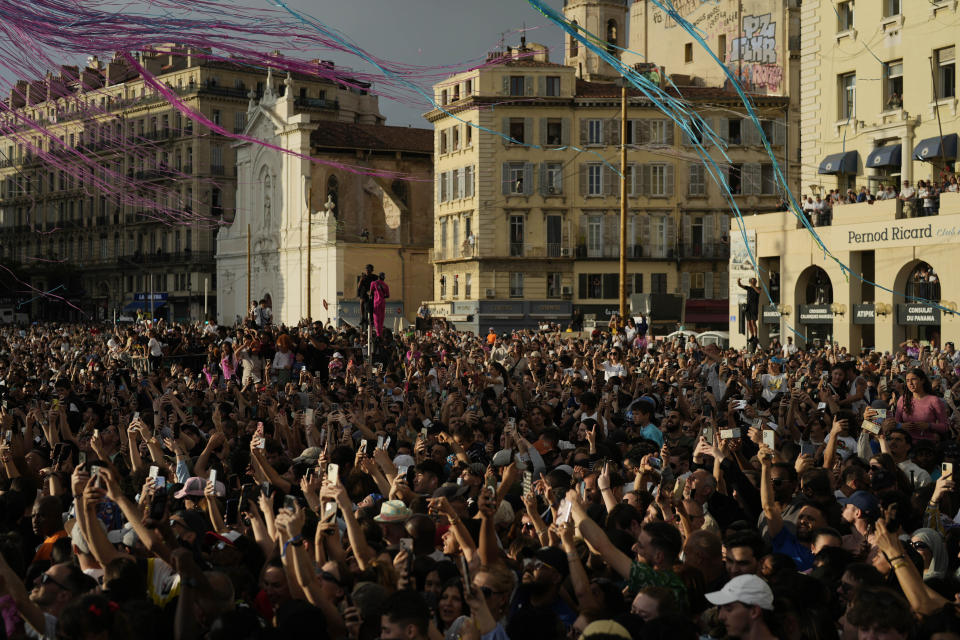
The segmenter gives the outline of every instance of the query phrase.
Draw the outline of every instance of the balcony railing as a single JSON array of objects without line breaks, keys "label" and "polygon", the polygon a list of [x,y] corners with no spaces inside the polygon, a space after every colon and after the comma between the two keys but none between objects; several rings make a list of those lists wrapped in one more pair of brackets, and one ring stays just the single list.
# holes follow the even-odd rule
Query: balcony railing
[{"label": "balcony railing", "polygon": [[136,253],[129,255],[120,256],[117,262],[131,264],[148,264],[152,265],[157,264],[210,262],[214,260],[214,251],[193,251],[167,252],[157,251],[159,252]]},{"label": "balcony railing", "polygon": [[333,109],[335,110],[339,109],[339,104],[338,100],[327,100],[324,98],[317,98],[301,97],[297,96],[294,101],[295,106],[309,108]]},{"label": "balcony railing", "polygon": [[679,246],[679,254],[681,258],[690,259],[704,259],[708,260],[719,259],[728,259],[730,253],[728,244],[718,243],[681,243]]},{"label": "balcony railing", "polygon": [[[673,247],[666,248],[641,245],[633,245],[627,244],[627,256],[631,259],[643,259],[662,260],[675,259],[678,251]],[[583,244],[576,246],[576,257],[583,259],[619,259],[619,244],[605,244],[599,247],[591,247]]]}]

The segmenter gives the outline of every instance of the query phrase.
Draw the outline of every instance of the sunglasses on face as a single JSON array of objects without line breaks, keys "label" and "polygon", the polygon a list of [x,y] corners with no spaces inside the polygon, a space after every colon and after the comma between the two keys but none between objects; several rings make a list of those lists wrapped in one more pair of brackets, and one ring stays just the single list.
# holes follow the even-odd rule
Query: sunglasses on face
[{"label": "sunglasses on face", "polygon": [[38,578],[40,584],[45,585],[51,583],[60,588],[64,590],[68,590],[68,588],[54,578],[48,573],[42,573]]},{"label": "sunglasses on face", "polygon": [[924,550],[929,550],[929,546],[924,542],[919,540],[915,540],[910,542],[910,546],[915,550],[919,551]]}]

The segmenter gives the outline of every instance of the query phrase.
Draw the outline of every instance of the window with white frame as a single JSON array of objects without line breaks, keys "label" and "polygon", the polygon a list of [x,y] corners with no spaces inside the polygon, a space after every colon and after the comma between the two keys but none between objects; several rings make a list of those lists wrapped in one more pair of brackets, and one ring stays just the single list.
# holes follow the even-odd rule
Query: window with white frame
[{"label": "window with white frame", "polygon": [[474,181],[475,179],[474,174],[475,172],[473,164],[464,168],[464,197],[469,198],[473,197],[474,193]]},{"label": "window with white frame", "polygon": [[651,120],[649,124],[650,140],[650,144],[659,145],[667,144],[667,128],[670,121],[662,120]]},{"label": "window with white frame", "polygon": [[587,195],[603,195],[603,165],[599,163],[592,163],[587,166]]},{"label": "window with white frame", "polygon": [[525,167],[524,163],[510,163],[508,167],[509,187],[509,193],[515,195],[522,195],[526,193],[524,181],[525,177]]},{"label": "window with white frame", "polygon": [[522,298],[524,294],[524,274],[520,272],[512,272],[510,275],[510,298]]},{"label": "window with white frame", "polygon": [[547,163],[545,170],[545,190],[548,195],[562,194],[562,163]]},{"label": "window with white frame", "polygon": [[455,299],[459,294],[459,275],[455,273],[453,277],[452,295]]},{"label": "window with white frame", "polygon": [[883,13],[884,17],[891,17],[899,15],[901,12],[901,0],[883,0]]},{"label": "window with white frame", "polygon": [[440,257],[441,259],[446,257],[447,249],[447,219],[445,218],[440,220],[440,228],[439,232],[440,236]]},{"label": "window with white frame", "polygon": [[650,164],[650,182],[648,192],[650,196],[667,196],[666,180],[667,166],[664,164]]},{"label": "window with white frame", "polygon": [[846,73],[838,76],[839,95],[838,116],[838,120],[846,120],[855,117],[856,77],[856,73]]},{"label": "window with white frame", "polygon": [[934,52],[934,59],[936,67],[936,75],[937,83],[935,87],[935,99],[954,98],[956,95],[955,46],[951,46],[939,49]]},{"label": "window with white frame", "polygon": [[510,215],[510,256],[520,256],[524,255],[525,228],[525,217],[522,215]]},{"label": "window with white frame", "polygon": [[602,257],[603,251],[603,217],[599,215],[593,215],[588,217],[587,226],[587,257]]},{"label": "window with white frame", "polygon": [[603,144],[603,121],[600,119],[591,119],[587,121],[587,144],[594,145]]},{"label": "window with white frame", "polygon": [[453,196],[457,199],[461,199],[464,197],[465,185],[465,168],[461,168],[456,171],[455,196]]},{"label": "window with white frame", "polygon": [[549,272],[547,275],[547,298],[560,298],[562,294],[562,272]]},{"label": "window with white frame", "polygon": [[902,108],[903,102],[903,60],[895,60],[883,64],[883,105],[886,110],[893,110]]},{"label": "window with white frame", "polygon": [[703,164],[693,162],[688,165],[688,195],[693,196],[706,196],[705,168]]}]

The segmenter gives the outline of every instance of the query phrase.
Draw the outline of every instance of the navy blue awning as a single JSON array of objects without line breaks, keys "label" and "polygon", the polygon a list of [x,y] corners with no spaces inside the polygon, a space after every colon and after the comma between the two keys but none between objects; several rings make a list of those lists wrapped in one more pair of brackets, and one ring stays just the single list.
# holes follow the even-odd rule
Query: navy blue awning
[{"label": "navy blue awning", "polygon": [[859,153],[854,150],[827,156],[820,164],[818,174],[832,175],[843,174],[856,175],[858,171]]},{"label": "navy blue awning", "polygon": [[928,138],[920,142],[915,148],[913,153],[916,160],[924,161],[934,159],[957,159],[958,135],[954,133],[942,136],[942,150],[941,148],[941,136]]},{"label": "navy blue awning", "polygon": [[866,167],[870,168],[883,167],[901,167],[901,162],[902,144],[896,144],[879,147],[873,150],[868,156],[866,163]]}]

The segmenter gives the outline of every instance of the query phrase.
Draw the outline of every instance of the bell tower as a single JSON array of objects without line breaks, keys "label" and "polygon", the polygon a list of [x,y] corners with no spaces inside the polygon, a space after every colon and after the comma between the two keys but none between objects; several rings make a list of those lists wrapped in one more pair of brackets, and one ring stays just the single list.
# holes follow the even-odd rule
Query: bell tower
[{"label": "bell tower", "polygon": [[[608,43],[607,50],[609,54],[620,60],[622,52],[621,48],[627,48],[628,0],[564,0],[563,14],[572,23],[604,42]],[[572,36],[567,35],[565,45],[565,64],[577,69],[577,77],[590,81],[612,81],[621,76],[610,65]]]}]

